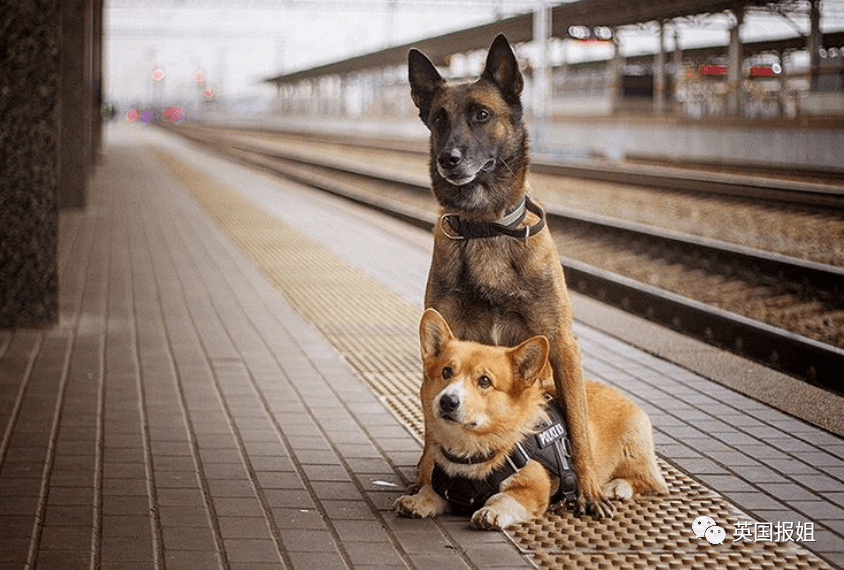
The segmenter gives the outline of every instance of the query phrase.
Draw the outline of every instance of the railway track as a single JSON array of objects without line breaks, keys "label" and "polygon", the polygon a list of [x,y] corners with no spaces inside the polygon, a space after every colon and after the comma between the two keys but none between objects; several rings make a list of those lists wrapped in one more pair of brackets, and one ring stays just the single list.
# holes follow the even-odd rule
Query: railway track
[{"label": "railway track", "polygon": [[[830,390],[840,391],[844,359],[844,267],[825,264],[654,226],[546,203],[549,225],[561,251],[569,286],[574,290],[763,363]],[[179,125],[176,132],[231,157],[370,207],[428,230],[437,218],[437,207],[429,190],[427,175],[421,172],[402,172],[380,166],[374,157],[381,145],[369,147],[374,159],[365,162],[288,148],[264,133],[259,136]],[[812,207],[817,207],[817,195],[804,193]],[[790,193],[787,202],[797,204],[799,194]],[[411,148],[393,148],[390,152],[411,153]],[[837,193],[825,192],[825,201]]]},{"label": "railway track", "polygon": [[[531,173],[540,174],[690,192],[748,198],[789,205],[810,206],[844,210],[844,170],[837,172],[822,172],[809,170],[779,169],[748,167],[744,173],[736,168],[721,167],[717,168],[700,165],[687,168],[682,165],[635,159],[622,164],[575,162],[563,162],[547,156],[533,156],[531,163]],[[285,136],[287,140],[308,141],[316,144],[417,156],[427,160],[427,145],[421,141],[369,138],[354,138],[308,133],[280,133],[273,131],[228,129],[228,134],[239,134],[249,138],[258,137],[267,140],[278,140],[279,136]]]}]

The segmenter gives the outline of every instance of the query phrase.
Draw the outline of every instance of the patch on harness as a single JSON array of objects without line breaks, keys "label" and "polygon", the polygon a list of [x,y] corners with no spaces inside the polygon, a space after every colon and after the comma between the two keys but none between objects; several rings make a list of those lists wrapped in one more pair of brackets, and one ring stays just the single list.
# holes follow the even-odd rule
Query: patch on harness
[{"label": "patch on harness", "polygon": [[544,448],[555,443],[558,440],[566,436],[566,429],[559,423],[554,423],[536,435],[537,442],[541,448]]}]

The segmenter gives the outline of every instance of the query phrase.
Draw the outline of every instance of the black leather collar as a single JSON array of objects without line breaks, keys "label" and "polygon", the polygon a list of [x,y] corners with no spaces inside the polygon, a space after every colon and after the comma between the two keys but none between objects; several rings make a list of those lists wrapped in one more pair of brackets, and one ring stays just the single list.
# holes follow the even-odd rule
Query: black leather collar
[{"label": "black leather collar", "polygon": [[[442,215],[442,231],[448,238],[456,240],[463,240],[494,237],[501,235],[525,239],[540,232],[546,225],[545,212],[526,195],[514,210],[501,219],[494,222],[475,222],[463,220],[458,214],[447,213]],[[528,210],[541,218],[537,223],[531,226],[519,227],[526,216]]]}]

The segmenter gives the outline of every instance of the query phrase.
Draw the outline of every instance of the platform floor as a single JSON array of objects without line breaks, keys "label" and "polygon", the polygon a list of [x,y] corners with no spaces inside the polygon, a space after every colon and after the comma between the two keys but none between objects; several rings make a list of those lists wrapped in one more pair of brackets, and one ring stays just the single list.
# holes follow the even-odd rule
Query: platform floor
[{"label": "platform floor", "polygon": [[[825,568],[844,564],[844,440],[662,358],[654,357],[583,321],[576,325],[588,374],[630,392],[651,414],[660,457],[673,491],[667,498],[639,500],[622,506],[613,521],[594,521],[560,513],[504,533],[472,531],[462,517],[414,520],[395,517],[389,507],[411,477],[420,451],[416,327],[430,252],[430,236],[327,197],[206,154],[145,124],[111,128],[86,211],[62,213],[60,232],[61,319],[57,327],[0,332],[0,568],[198,568],[495,568],[566,567]],[[710,544],[692,533],[692,522],[700,515],[712,516],[727,531],[724,545]],[[578,299],[576,310],[607,315],[652,334],[660,333]]]}]

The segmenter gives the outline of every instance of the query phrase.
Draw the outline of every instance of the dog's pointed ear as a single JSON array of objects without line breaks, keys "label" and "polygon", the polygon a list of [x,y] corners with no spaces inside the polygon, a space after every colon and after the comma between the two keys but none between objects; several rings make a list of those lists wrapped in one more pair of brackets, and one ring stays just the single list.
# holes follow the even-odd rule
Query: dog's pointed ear
[{"label": "dog's pointed ear", "polygon": [[447,343],[453,340],[454,336],[449,326],[443,316],[433,308],[428,308],[424,313],[420,325],[420,341],[423,359],[435,358],[441,354]]},{"label": "dog's pointed ear", "polygon": [[429,58],[420,51],[412,48],[408,55],[408,71],[412,100],[420,112],[420,118],[426,123],[430,109],[430,104],[434,94],[445,82],[443,78]]},{"label": "dog's pointed ear", "polygon": [[545,336],[536,336],[529,339],[518,346],[510,350],[510,354],[516,375],[523,379],[527,386],[531,385],[539,378],[548,362],[550,351],[550,344],[548,340]]},{"label": "dog's pointed ear", "polygon": [[522,92],[524,83],[516,57],[507,39],[503,34],[499,34],[494,40],[489,51],[482,77],[496,86],[501,91],[508,103],[513,104],[517,103]]}]

